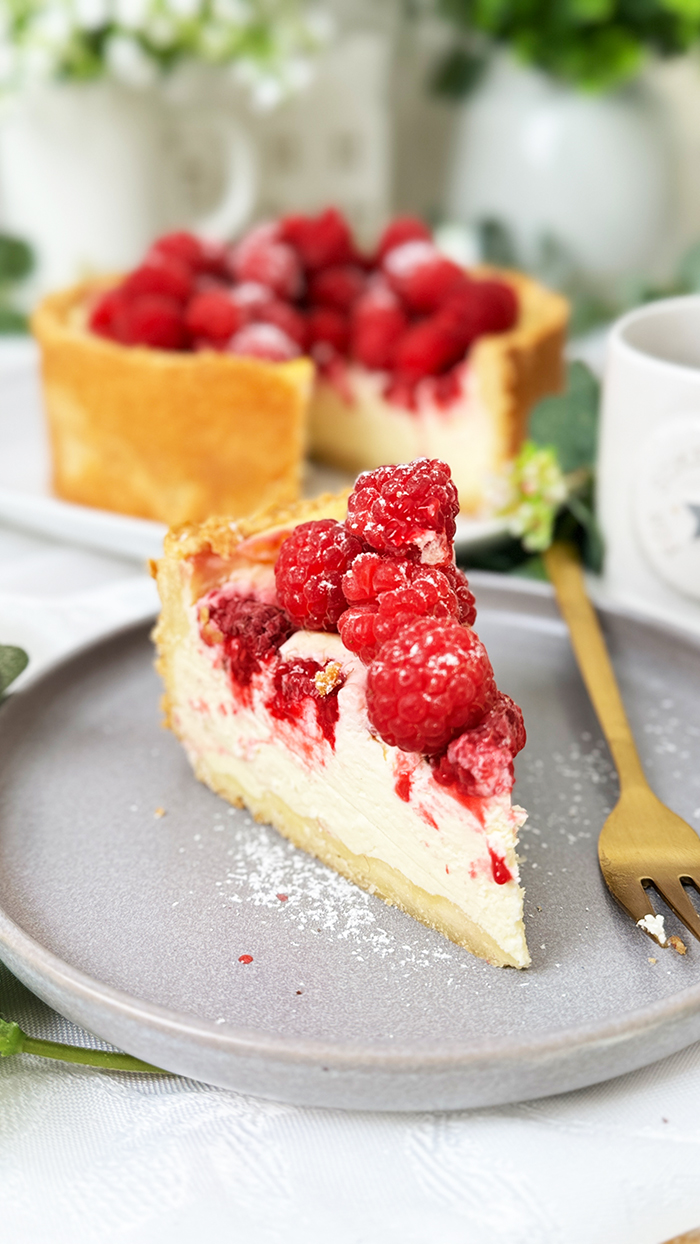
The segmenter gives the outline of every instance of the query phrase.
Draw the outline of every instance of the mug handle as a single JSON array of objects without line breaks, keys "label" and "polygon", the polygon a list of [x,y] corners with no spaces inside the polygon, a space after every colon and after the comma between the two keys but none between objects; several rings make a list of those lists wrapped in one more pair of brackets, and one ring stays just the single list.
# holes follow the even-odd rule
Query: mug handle
[{"label": "mug handle", "polygon": [[258,168],[255,149],[252,141],[239,122],[230,117],[218,115],[210,120],[220,130],[225,159],[225,188],[220,201],[212,211],[193,222],[193,228],[198,234],[212,241],[226,240],[236,235],[250,218],[256,201],[258,186]]}]

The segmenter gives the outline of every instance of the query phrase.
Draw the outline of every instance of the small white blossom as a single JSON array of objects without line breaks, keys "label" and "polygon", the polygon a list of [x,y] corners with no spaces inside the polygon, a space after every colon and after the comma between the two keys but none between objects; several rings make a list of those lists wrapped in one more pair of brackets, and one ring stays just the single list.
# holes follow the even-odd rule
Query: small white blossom
[{"label": "small white blossom", "polygon": [[113,0],[114,18],[117,24],[128,30],[137,31],[142,28],[149,18],[151,6],[150,0]]},{"label": "small white blossom", "polygon": [[111,19],[112,13],[112,7],[109,0],[73,0],[74,19],[81,29],[92,31],[107,25]]},{"label": "small white blossom", "polygon": [[304,0],[32,0],[13,6],[0,0],[0,90],[7,91],[43,81],[109,76],[135,87],[145,87],[161,76],[169,78],[180,65],[203,63],[223,67],[245,85],[258,108],[273,108],[283,97],[306,86],[311,73],[311,57],[329,37],[330,25],[323,9]]},{"label": "small white blossom", "polygon": [[108,65],[114,77],[127,86],[143,89],[153,84],[157,76],[157,70],[153,63],[136,40],[126,35],[114,35],[108,41],[106,47],[106,56]]}]

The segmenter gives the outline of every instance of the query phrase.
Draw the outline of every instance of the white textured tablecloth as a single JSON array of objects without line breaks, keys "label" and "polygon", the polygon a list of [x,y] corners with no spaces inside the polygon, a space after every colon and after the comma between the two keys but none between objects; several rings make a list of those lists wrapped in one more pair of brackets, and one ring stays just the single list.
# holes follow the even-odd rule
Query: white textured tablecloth
[{"label": "white textured tablecloth", "polygon": [[[664,1062],[594,1089],[511,1107],[441,1115],[353,1115],[272,1104],[175,1078],[130,1076],[66,1066],[23,1055],[0,1061],[0,1232],[8,1244],[186,1244],[195,1240],[240,1241],[244,1244],[495,1244],[655,1244],[700,1224],[700,1044]],[[49,542],[0,526],[0,641],[26,645],[36,667],[53,655],[149,607],[151,584],[135,565]],[[94,1043],[32,996],[0,964],[0,1010],[34,1035]]]}]

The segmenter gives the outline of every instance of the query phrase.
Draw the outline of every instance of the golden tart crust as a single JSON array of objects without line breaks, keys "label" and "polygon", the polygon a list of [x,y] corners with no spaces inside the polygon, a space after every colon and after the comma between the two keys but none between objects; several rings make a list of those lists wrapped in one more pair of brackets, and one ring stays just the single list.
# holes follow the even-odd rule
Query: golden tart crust
[{"label": "golden tart crust", "polygon": [[91,333],[85,328],[86,308],[94,295],[114,284],[114,278],[87,281],[47,297],[36,310],[31,325],[41,348],[44,394],[52,451],[54,492],[67,501],[175,524],[219,513],[239,517],[262,507],[290,502],[297,497],[305,445],[307,410],[315,372],[308,358],[279,364],[211,352],[188,354],[119,345]]}]

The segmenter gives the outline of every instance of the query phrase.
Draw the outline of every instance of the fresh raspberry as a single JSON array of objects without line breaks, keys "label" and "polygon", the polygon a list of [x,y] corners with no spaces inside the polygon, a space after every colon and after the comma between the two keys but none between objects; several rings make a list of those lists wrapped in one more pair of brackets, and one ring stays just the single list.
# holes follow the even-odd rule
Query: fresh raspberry
[{"label": "fresh raspberry", "polygon": [[193,279],[189,268],[177,259],[154,254],[125,278],[123,287],[129,298],[144,295],[161,295],[182,303],[187,302],[193,291]]},{"label": "fresh raspberry", "polygon": [[306,321],[304,315],[295,308],[284,302],[272,299],[255,310],[254,317],[257,321],[274,325],[281,330],[296,343],[301,351],[306,350],[308,337]]},{"label": "fresh raspberry", "polygon": [[230,280],[207,272],[198,274],[195,278],[194,283],[193,296],[200,293],[221,292],[225,292],[230,293],[231,289]]},{"label": "fresh raspberry", "polygon": [[429,314],[439,309],[451,293],[466,286],[469,279],[458,265],[441,254],[429,241],[411,241],[395,248],[386,255],[383,264],[383,269],[392,288],[412,312],[419,314]]},{"label": "fresh raspberry", "polygon": [[526,733],[521,710],[506,694],[498,692],[492,706],[479,724],[461,734],[450,743],[445,754],[434,766],[434,777],[443,785],[457,785],[462,793],[474,797],[486,797],[509,794],[514,784],[514,758],[526,744]]},{"label": "fresh raspberry", "polygon": [[314,304],[331,308],[347,313],[363,292],[366,284],[366,278],[362,269],[354,265],[343,265],[326,268],[313,274],[310,280],[308,293],[310,301]]},{"label": "fresh raspberry", "polygon": [[289,215],[280,220],[280,238],[295,248],[304,266],[311,272],[327,267],[351,263],[356,259],[352,236],[346,220],[337,209],[330,207],[314,218],[302,215]]},{"label": "fresh raspberry", "polygon": [[265,285],[280,298],[290,300],[299,296],[303,288],[303,273],[299,259],[292,247],[279,240],[279,227],[275,224],[264,224],[252,229],[235,247],[231,259],[232,275],[241,282],[251,281]]},{"label": "fresh raspberry", "polygon": [[455,519],[459,509],[457,492],[448,465],[436,459],[419,458],[408,464],[382,467],[360,474],[348,502],[347,528],[373,549],[391,554],[412,555],[418,552],[423,563],[443,564],[452,560],[452,542],[456,528]]},{"label": "fresh raspberry", "polygon": [[465,352],[475,339],[484,334],[508,331],[516,323],[519,312],[517,295],[511,286],[499,281],[470,281],[464,288],[453,291],[442,307],[437,318],[440,323],[454,332],[460,339]]},{"label": "fresh raspberry", "polygon": [[284,362],[299,357],[301,352],[297,344],[288,335],[275,325],[261,322],[247,324],[232,337],[227,348],[228,352],[235,355],[255,358],[271,362]]},{"label": "fresh raspberry", "polygon": [[475,632],[451,618],[422,618],[408,626],[400,635],[384,644],[369,668],[367,683],[367,706],[370,723],[384,741],[403,750],[429,755],[441,753],[460,731],[478,725],[493,704],[496,694],[493,672],[485,649]]},{"label": "fresh raspberry", "polygon": [[345,681],[343,674],[337,674],[332,688],[324,693],[319,691],[316,676],[323,672],[324,667],[314,659],[295,657],[286,661],[280,661],[273,674],[274,692],[266,702],[266,706],[273,717],[295,723],[303,721],[307,704],[313,702],[317,723],[323,735],[334,749],[335,746],[335,730],[339,714],[338,693]]},{"label": "fresh raspberry", "polygon": [[464,625],[473,626],[476,619],[476,607],[475,598],[468,584],[468,580],[463,570],[453,564],[446,564],[439,569],[445,574],[457,599],[459,608],[459,620]]},{"label": "fresh raspberry", "polygon": [[99,298],[91,310],[88,321],[91,331],[100,336],[117,341],[122,341],[122,332],[123,316],[128,306],[128,299],[121,287],[117,287],[106,291]]},{"label": "fresh raspberry", "polygon": [[394,366],[398,344],[406,330],[408,322],[404,312],[399,306],[393,307],[386,306],[364,309],[353,319],[351,343],[351,352],[354,358],[364,366],[372,370],[388,371]]},{"label": "fresh raspberry", "polygon": [[382,556],[378,553],[364,552],[354,559],[342,582],[343,591],[347,601],[352,604],[359,603],[375,602],[381,593],[408,586],[412,580],[411,572],[417,564],[404,558]]},{"label": "fresh raspberry", "polygon": [[381,275],[375,273],[368,282],[365,291],[353,306],[351,328],[351,352],[355,359],[368,368],[374,370],[390,370],[393,366],[398,341],[408,326],[408,319],[398,298]]},{"label": "fresh raspberry", "polygon": [[222,641],[228,670],[233,680],[243,687],[248,686],[254,674],[260,671],[263,663],[270,659],[295,629],[291,619],[283,608],[254,599],[219,593],[204,601],[199,613],[201,634],[206,644]]},{"label": "fresh raspberry", "polygon": [[411,582],[379,594],[375,605],[362,604],[350,606],[339,619],[338,628],[345,647],[357,653],[366,665],[372,662],[383,645],[401,634],[415,620],[422,617],[447,618],[459,618],[459,605],[456,596],[440,568],[405,562],[403,570]]},{"label": "fresh raspberry", "polygon": [[228,293],[222,290],[213,290],[209,292],[196,294],[190,301],[186,309],[185,322],[190,333],[196,338],[203,338],[216,343],[224,344],[242,327],[245,321],[242,311],[232,301]]},{"label": "fresh raspberry", "polygon": [[398,374],[414,382],[426,376],[439,375],[460,360],[464,353],[464,347],[458,336],[442,323],[437,315],[411,326],[398,342],[395,355],[394,366]]},{"label": "fresh raspberry", "polygon": [[184,322],[181,305],[173,299],[156,294],[131,298],[119,317],[120,339],[130,345],[143,345],[162,350],[183,350],[188,344],[189,338]]},{"label": "fresh raspberry", "polygon": [[208,270],[207,261],[209,257],[206,252],[207,244],[203,243],[194,235],[186,231],[177,231],[162,236],[153,243],[147,255],[147,260],[155,256],[173,259],[189,268],[192,272],[196,272]]},{"label": "fresh raspberry", "polygon": [[340,354],[345,354],[347,349],[349,336],[348,323],[344,316],[339,312],[330,308],[319,307],[311,310],[307,318],[308,342],[313,353],[313,347],[322,344],[327,344]]},{"label": "fresh raspberry", "polygon": [[410,241],[431,241],[431,233],[428,227],[423,221],[416,217],[406,215],[396,217],[385,229],[380,238],[377,250],[378,257],[380,261],[392,250]]},{"label": "fresh raspberry", "polygon": [[275,569],[278,600],[299,626],[309,630],[333,631],[347,604],[342,588],[342,578],[352,561],[362,550],[362,542],[347,531],[344,525],[331,518],[299,524],[282,544]]},{"label": "fresh raspberry", "polygon": [[248,323],[260,315],[264,307],[274,300],[274,295],[269,288],[257,282],[244,282],[230,289],[230,297],[235,306],[239,308],[243,314],[244,322]]}]

